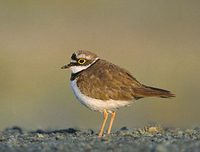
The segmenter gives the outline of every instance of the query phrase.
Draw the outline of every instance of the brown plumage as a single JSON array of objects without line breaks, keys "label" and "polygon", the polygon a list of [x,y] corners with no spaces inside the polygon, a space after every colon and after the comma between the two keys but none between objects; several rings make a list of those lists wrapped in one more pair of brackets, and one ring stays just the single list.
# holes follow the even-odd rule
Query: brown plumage
[{"label": "brown plumage", "polygon": [[81,72],[78,75],[77,85],[82,93],[93,98],[104,100],[110,100],[108,99],[119,100],[128,100],[137,99],[145,97],[152,97],[154,96],[164,98],[173,97],[174,95],[169,91],[152,87],[146,86],[137,81],[129,72],[113,64],[101,59],[100,59],[90,67]]}]

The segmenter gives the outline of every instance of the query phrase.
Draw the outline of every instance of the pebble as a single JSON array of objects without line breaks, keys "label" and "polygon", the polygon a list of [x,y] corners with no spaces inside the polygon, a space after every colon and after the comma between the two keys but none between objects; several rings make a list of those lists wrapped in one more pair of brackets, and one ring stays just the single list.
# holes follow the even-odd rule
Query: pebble
[{"label": "pebble", "polygon": [[0,132],[0,151],[12,152],[16,151],[20,152],[45,151],[51,152],[62,151],[93,151],[97,152],[108,151],[117,151],[119,152],[124,151],[139,152],[146,151],[163,152],[180,151],[185,152],[189,150],[192,151],[199,151],[200,147],[200,130],[198,127],[194,129],[167,128],[163,128],[154,126],[148,126],[143,128],[138,128],[128,129],[127,127],[123,127],[117,131],[109,135],[105,135],[101,138],[97,138],[97,132],[90,129],[86,130],[76,129],[72,128],[61,130],[44,130],[28,131],[19,127],[14,127],[5,129],[4,131]]}]

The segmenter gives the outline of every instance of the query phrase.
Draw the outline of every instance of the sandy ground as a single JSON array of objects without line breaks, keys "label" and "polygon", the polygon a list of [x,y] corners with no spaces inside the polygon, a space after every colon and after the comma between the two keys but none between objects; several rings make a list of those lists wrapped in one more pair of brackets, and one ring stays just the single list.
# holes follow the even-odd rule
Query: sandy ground
[{"label": "sandy ground", "polygon": [[180,151],[183,152],[187,152],[191,151],[198,152],[200,151],[200,128],[188,129],[168,128],[164,128],[156,126],[151,126],[143,128],[128,129],[124,127],[110,135],[106,135],[101,138],[98,138],[96,133],[92,130],[80,130],[72,128],[61,130],[44,130],[28,131],[23,129],[19,127],[8,128],[1,132],[0,133],[0,152],[33,152],[38,151],[45,152],[68,151],[74,151],[79,152],[83,151],[92,152],[112,151],[119,152],[123,151],[140,152],[140,151],[145,152],[176,152]]}]

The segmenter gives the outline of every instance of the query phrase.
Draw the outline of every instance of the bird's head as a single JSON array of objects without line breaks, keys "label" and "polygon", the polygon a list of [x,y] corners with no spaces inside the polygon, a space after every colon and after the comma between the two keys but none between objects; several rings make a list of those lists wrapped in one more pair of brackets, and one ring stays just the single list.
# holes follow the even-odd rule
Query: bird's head
[{"label": "bird's head", "polygon": [[88,68],[90,66],[94,63],[99,59],[97,55],[89,51],[83,50],[79,50],[77,51],[72,54],[70,63],[61,67],[61,69],[69,69],[67,68],[71,69],[72,73],[76,73]]}]

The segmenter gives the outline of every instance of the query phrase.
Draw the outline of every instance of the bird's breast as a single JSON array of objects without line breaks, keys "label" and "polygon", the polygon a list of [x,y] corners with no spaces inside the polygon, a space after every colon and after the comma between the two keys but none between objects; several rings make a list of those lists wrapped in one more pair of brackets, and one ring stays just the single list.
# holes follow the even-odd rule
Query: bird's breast
[{"label": "bird's breast", "polygon": [[119,108],[122,107],[129,105],[133,102],[131,101],[114,100],[110,99],[111,100],[103,100],[92,98],[83,94],[80,90],[78,86],[77,85],[77,79],[74,80],[70,82],[71,86],[72,89],[76,97],[79,101],[82,104],[92,110],[96,111],[103,112],[104,109],[108,110],[110,112],[114,111]]}]

